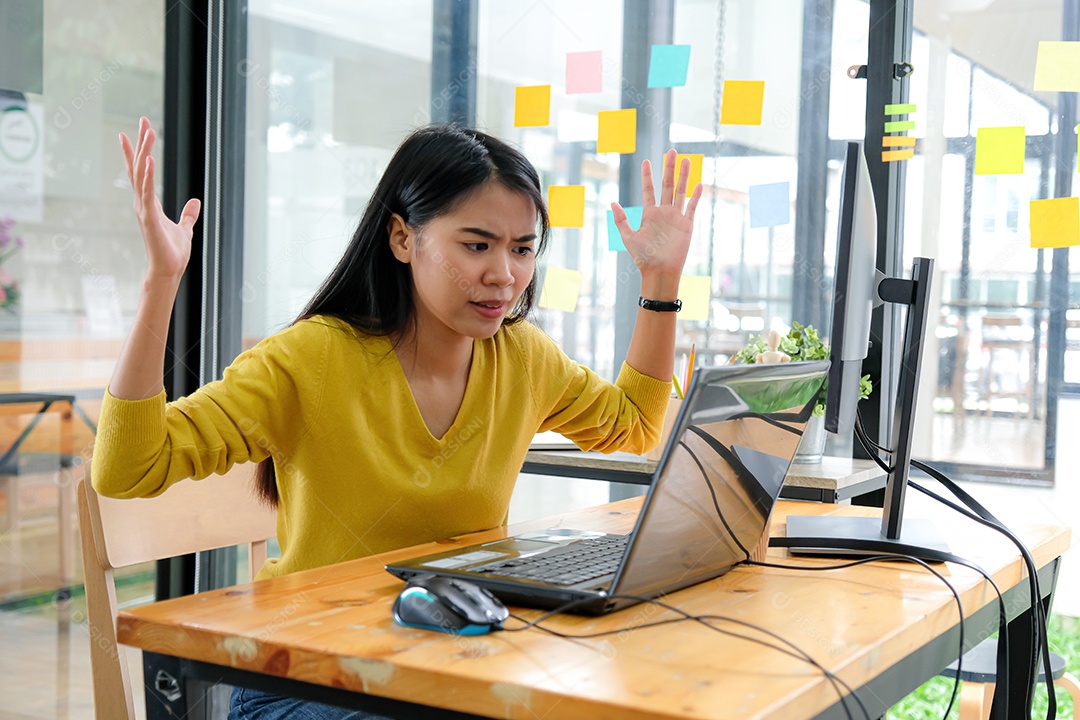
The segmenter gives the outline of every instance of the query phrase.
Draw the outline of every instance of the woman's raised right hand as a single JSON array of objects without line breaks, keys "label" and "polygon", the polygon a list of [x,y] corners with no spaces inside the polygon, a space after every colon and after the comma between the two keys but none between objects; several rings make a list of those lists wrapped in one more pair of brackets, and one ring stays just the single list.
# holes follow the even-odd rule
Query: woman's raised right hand
[{"label": "woman's raised right hand", "polygon": [[193,226],[197,220],[202,205],[198,199],[191,199],[185,204],[178,222],[172,222],[166,215],[154,191],[155,163],[151,153],[156,135],[145,116],[140,120],[137,145],[133,148],[130,140],[124,133],[120,133],[120,143],[124,154],[128,175],[134,191],[134,208],[145,243],[148,262],[147,277],[179,281],[190,259]]}]

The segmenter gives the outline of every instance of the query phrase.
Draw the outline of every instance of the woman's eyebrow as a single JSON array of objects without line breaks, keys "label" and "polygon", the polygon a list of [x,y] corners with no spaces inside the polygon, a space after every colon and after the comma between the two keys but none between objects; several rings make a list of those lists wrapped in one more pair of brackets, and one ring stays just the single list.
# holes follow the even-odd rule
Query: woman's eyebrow
[{"label": "woman's eyebrow", "polygon": [[[487,239],[496,240],[500,239],[499,234],[482,228],[472,227],[461,227],[460,232],[478,235]],[[523,243],[533,242],[537,237],[535,233],[531,233],[514,239],[514,242]]]}]

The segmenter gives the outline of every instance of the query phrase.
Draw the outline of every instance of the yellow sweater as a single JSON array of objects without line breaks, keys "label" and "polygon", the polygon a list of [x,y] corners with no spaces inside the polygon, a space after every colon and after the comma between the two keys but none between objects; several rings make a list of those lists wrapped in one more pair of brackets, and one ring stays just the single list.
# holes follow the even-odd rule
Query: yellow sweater
[{"label": "yellow sweater", "polygon": [[180,480],[222,473],[236,463],[274,458],[279,496],[277,535],[283,557],[269,560],[258,575],[262,579],[505,524],[511,494],[530,442],[538,430],[558,430],[586,450],[645,452],[657,443],[671,385],[644,375],[624,364],[615,386],[569,359],[541,330],[525,322],[500,329],[492,339],[476,340],[466,390],[457,418],[441,439],[433,437],[422,419],[402,369],[387,338],[363,335],[337,319],[318,317],[297,323],[239,356],[219,380],[169,404],[163,394],[140,401],[119,400],[106,392],[92,462],[93,485],[101,495],[123,498],[154,496]]}]

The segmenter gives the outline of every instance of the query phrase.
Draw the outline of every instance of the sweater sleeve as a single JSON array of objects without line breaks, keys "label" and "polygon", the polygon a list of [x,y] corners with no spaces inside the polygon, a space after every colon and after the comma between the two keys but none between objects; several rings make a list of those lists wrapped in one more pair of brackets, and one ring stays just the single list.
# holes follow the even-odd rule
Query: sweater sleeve
[{"label": "sweater sleeve", "polygon": [[541,419],[540,431],[554,430],[573,440],[581,449],[605,452],[623,451],[643,454],[658,444],[671,390],[671,382],[652,378],[624,363],[614,384],[569,358],[554,341],[539,329],[525,321],[513,328],[525,354],[525,365],[530,376],[534,401]]},{"label": "sweater sleeve", "polygon": [[306,421],[314,418],[320,405],[330,328],[317,321],[303,321],[267,339],[240,355],[225,371],[221,380],[209,383],[188,396],[166,404],[164,390],[155,397],[133,401],[117,399],[106,390],[93,454],[91,475],[94,488],[103,495],[120,498],[147,497],[160,494],[177,481],[187,478],[201,479],[212,474],[223,473],[236,463],[257,462],[271,456],[280,464],[286,464],[296,442],[307,430]]}]

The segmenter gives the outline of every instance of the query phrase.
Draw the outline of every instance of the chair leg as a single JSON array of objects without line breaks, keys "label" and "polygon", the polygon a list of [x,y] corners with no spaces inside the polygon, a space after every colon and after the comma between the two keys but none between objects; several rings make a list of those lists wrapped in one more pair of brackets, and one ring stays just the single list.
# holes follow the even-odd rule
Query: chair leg
[{"label": "chair leg", "polygon": [[1075,676],[1067,672],[1054,681],[1055,686],[1061,687],[1068,692],[1072,699],[1073,705],[1073,714],[1074,720],[1080,720],[1080,684]]},{"label": "chair leg", "polygon": [[58,525],[59,569],[61,582],[65,588],[69,588],[75,582],[74,564],[75,560],[74,547],[74,474],[72,470],[64,468],[57,474],[58,494]]},{"label": "chair leg", "polygon": [[961,684],[958,720],[986,720],[989,716],[995,685],[990,683],[977,683],[965,681]]}]

